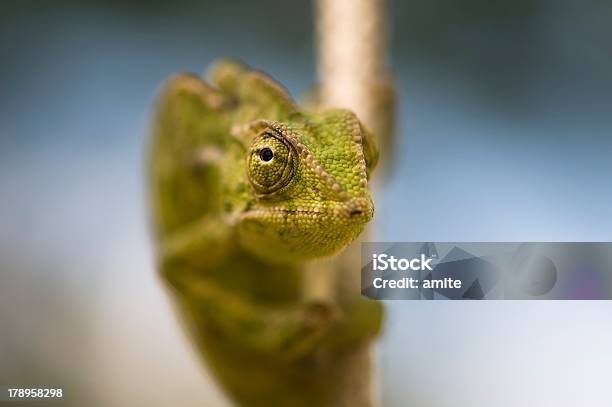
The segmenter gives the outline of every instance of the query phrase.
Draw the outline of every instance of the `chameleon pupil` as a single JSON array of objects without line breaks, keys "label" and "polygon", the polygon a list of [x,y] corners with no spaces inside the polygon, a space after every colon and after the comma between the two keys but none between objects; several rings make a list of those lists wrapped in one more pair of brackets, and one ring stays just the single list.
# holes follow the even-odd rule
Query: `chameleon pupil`
[{"label": "chameleon pupil", "polygon": [[260,151],[259,155],[262,161],[267,162],[271,161],[274,155],[272,150],[269,148],[265,148]]}]

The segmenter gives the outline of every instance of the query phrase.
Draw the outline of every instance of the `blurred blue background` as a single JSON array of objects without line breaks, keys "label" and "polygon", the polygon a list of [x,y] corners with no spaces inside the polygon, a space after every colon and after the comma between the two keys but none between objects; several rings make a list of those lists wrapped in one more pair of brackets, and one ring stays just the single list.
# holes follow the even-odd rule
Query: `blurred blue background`
[{"label": "blurred blue background", "polygon": [[[218,56],[236,56],[280,79],[297,98],[316,82],[312,5],[308,2],[190,1],[109,1],[1,2],[0,17],[0,385],[53,385],[64,388],[71,405],[228,405],[189,347],[154,271],[147,227],[144,179],[146,138],[150,111],[158,86],[171,73],[184,70],[201,72]],[[501,3],[482,0],[391,1],[392,64],[399,91],[398,140],[390,176],[377,195],[377,241],[612,241],[612,195],[610,188],[612,141],[612,4],[601,0],[521,0]],[[385,406],[541,406],[610,405],[609,377],[612,366],[612,305],[608,302],[415,302],[390,302],[386,334],[378,346],[380,394]]]}]

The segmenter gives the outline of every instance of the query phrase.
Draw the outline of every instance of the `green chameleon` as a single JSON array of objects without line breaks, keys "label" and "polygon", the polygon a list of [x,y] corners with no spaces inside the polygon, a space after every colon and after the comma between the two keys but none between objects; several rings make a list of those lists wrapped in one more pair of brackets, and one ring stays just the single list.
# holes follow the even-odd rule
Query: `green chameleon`
[{"label": "green chameleon", "polygon": [[282,86],[264,74],[235,61],[222,60],[210,70],[211,85],[193,74],[178,74],[167,81],[161,93],[154,119],[150,166],[153,217],[160,272],[175,295],[176,302],[196,345],[227,392],[240,405],[333,405],[335,381],[342,372],[335,367],[338,355],[373,338],[380,330],[382,310],[378,303],[357,298],[337,304],[333,299],[310,300],[304,290],[306,261],[330,256],[340,251],[358,236],[375,211],[368,188],[368,178],[377,160],[378,153],[372,137],[351,111],[339,109],[308,113],[299,108]]}]

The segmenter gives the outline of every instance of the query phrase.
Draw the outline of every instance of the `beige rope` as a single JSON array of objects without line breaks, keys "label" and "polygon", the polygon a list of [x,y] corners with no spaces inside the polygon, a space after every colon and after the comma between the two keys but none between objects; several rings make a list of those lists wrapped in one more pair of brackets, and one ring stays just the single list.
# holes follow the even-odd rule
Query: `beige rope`
[{"label": "beige rope", "polygon": [[[382,0],[317,0],[318,73],[320,80],[320,102],[323,107],[341,107],[351,109],[376,136],[381,149],[382,162],[387,161],[394,113],[394,96],[392,84],[386,65],[387,38],[388,32],[386,13],[386,2]],[[345,373],[343,382],[338,384],[340,405],[363,407],[375,404],[372,389],[373,369],[371,345],[366,345],[352,350],[343,360]],[[359,297],[360,288],[360,242],[350,245],[336,260],[314,264],[312,270],[320,287],[326,285],[321,283],[321,279],[326,279],[329,284],[335,283],[334,293],[338,301]],[[361,238],[368,235],[366,230]]]},{"label": "beige rope", "polygon": [[321,81],[320,100],[324,107],[343,107],[351,110],[380,138],[384,148],[391,129],[393,110],[393,89],[387,67],[387,46],[388,28],[386,12],[386,2],[382,0],[318,0],[317,5],[318,73]]}]

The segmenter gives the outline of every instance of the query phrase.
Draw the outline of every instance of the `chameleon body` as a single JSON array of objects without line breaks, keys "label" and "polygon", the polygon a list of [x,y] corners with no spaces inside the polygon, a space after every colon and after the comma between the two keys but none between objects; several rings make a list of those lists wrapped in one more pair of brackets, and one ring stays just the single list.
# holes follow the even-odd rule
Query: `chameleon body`
[{"label": "chameleon body", "polygon": [[374,212],[367,179],[377,160],[377,150],[371,136],[352,112],[339,109],[314,113],[302,111],[283,87],[264,74],[235,61],[222,60],[210,70],[210,83],[193,74],[178,74],[169,79],[161,91],[155,113],[150,153],[151,200],[160,274],[173,291],[179,312],[187,323],[195,343],[228,395],[240,405],[334,405],[334,387],[342,380],[339,359],[344,351],[372,339],[380,328],[381,310],[378,304],[357,298],[347,303],[337,304],[332,298],[312,300],[305,291],[305,261],[334,255],[356,238]]}]

